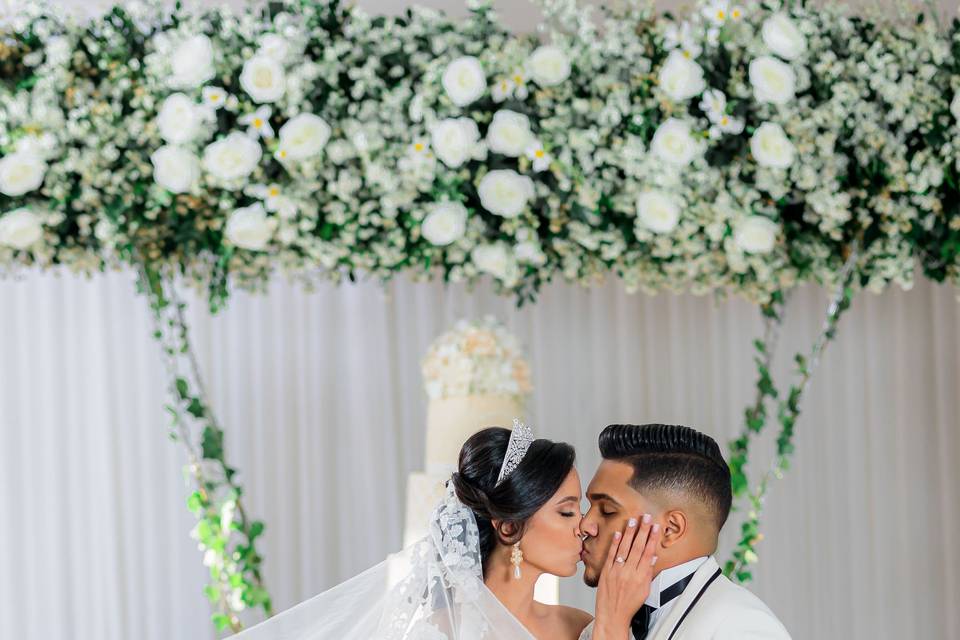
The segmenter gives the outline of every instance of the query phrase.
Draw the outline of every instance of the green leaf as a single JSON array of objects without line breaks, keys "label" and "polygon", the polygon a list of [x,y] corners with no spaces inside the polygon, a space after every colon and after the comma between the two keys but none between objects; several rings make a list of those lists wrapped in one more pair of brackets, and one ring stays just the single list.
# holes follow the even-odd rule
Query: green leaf
[{"label": "green leaf", "polygon": [[188,399],[189,395],[189,389],[187,381],[181,377],[177,377],[175,381],[176,388],[180,398],[184,400]]}]

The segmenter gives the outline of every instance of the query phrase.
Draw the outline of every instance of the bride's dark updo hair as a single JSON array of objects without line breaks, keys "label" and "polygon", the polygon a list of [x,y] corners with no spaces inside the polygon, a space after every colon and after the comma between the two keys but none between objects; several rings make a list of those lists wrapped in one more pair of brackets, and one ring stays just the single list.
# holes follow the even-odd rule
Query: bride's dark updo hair
[{"label": "bride's dark updo hair", "polygon": [[[480,548],[484,571],[498,541],[504,545],[511,545],[520,540],[527,522],[556,492],[574,466],[576,450],[569,444],[542,439],[535,440],[518,466],[503,481],[499,486],[495,486],[507,449],[511,431],[501,427],[490,427],[477,432],[466,441],[460,452],[458,471],[452,475],[452,482],[459,500],[474,512],[480,535]],[[496,529],[492,523],[493,519],[499,521]]]}]

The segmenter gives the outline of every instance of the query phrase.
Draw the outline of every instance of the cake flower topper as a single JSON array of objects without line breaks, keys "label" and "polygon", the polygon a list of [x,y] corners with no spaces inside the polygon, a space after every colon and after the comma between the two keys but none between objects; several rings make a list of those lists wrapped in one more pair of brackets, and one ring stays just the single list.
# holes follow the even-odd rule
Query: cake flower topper
[{"label": "cake flower topper", "polygon": [[513,423],[513,429],[508,443],[507,450],[495,486],[499,486],[520,464],[535,439],[532,429],[515,417]]},{"label": "cake flower topper", "polygon": [[422,371],[427,394],[430,399],[440,399],[482,395],[527,396],[532,390],[529,365],[523,353],[518,339],[491,315],[476,323],[460,320],[453,329],[442,335],[433,342],[422,362]]}]

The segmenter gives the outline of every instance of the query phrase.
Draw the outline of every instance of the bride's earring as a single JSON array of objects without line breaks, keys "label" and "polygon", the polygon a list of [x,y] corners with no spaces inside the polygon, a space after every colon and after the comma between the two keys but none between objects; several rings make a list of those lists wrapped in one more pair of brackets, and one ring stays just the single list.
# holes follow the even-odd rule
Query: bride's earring
[{"label": "bride's earring", "polygon": [[513,544],[510,561],[513,566],[513,574],[515,579],[519,580],[521,577],[521,570],[520,566],[523,559],[523,554],[519,547],[519,542]]}]

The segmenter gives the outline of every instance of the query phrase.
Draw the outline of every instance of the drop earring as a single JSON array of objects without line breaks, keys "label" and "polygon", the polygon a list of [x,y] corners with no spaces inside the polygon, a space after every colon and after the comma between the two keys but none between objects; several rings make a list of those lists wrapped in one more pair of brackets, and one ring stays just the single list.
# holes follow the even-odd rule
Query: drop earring
[{"label": "drop earring", "polygon": [[521,577],[521,564],[523,559],[523,555],[518,542],[513,545],[511,553],[511,557],[510,561],[513,566],[513,574],[515,579],[519,580]]}]

